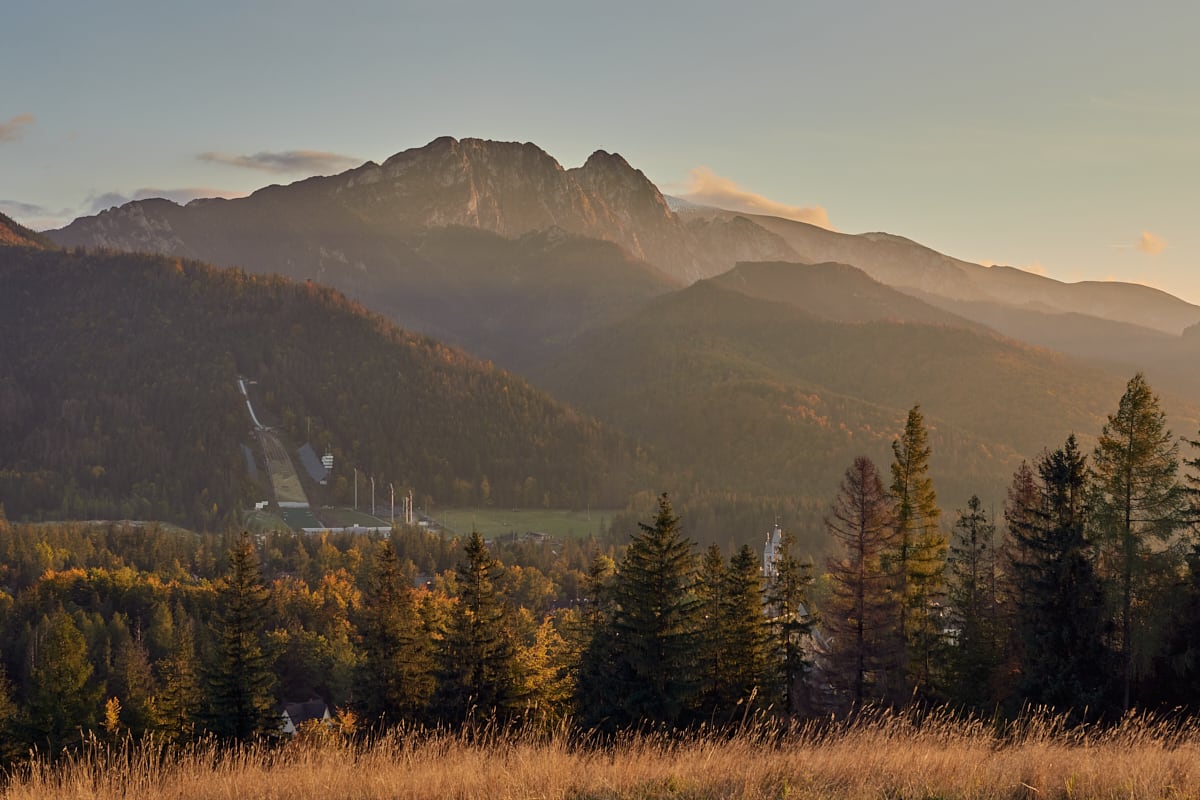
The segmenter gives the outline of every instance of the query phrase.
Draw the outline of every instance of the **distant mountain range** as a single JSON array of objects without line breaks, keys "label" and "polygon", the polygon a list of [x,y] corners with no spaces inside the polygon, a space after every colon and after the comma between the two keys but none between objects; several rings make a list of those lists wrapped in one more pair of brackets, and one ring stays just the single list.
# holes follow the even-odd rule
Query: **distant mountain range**
[{"label": "distant mountain range", "polygon": [[908,408],[920,402],[934,431],[934,469],[951,505],[976,492],[998,500],[1014,465],[1075,432],[1086,441],[1097,433],[1133,370],[1144,369],[1165,400],[1177,433],[1194,431],[1200,415],[1192,399],[1200,389],[1200,308],[1148,287],[1117,283],[1068,284],[1008,267],[987,267],[951,258],[902,237],[879,233],[850,235],[780,218],[731,212],[671,200],[619,155],[598,151],[581,167],[566,170],[536,145],[446,138],[337,175],[262,189],[245,198],[200,200],[181,206],[165,200],[134,201],[45,234],[58,244],[191,258],[332,286],[410,330],[421,331],[519,372],[636,440],[654,455],[660,480],[698,497],[723,492],[762,498],[761,509],[797,496],[814,509],[826,502],[846,464],[861,451],[885,461]]}]

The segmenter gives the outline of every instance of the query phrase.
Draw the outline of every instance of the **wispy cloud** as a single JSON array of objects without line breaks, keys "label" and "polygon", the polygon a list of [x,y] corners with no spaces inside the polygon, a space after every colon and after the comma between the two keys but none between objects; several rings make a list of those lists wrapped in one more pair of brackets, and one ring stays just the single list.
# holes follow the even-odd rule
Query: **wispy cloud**
[{"label": "wispy cloud", "polygon": [[22,137],[28,128],[35,124],[36,119],[33,114],[27,113],[21,113],[4,122],[0,122],[0,141],[17,141]]},{"label": "wispy cloud", "polygon": [[735,181],[717,175],[707,167],[701,166],[690,170],[690,178],[686,192],[682,194],[682,199],[694,203],[719,207],[728,210],[782,217],[807,223],[833,230],[826,209],[820,206],[797,207],[780,203],[741,187]]},{"label": "wispy cloud", "polygon": [[75,209],[53,209],[40,205],[26,202],[0,199],[0,212],[10,217],[19,223],[34,230],[43,230],[60,227],[68,222],[76,216]]},{"label": "wispy cloud", "polygon": [[199,160],[279,174],[295,173],[316,174],[333,174],[360,165],[362,161],[353,157],[330,152],[307,150],[291,150],[276,152],[265,151],[249,155],[240,155],[217,152],[203,152],[198,155]]},{"label": "wispy cloud", "polygon": [[1148,231],[1142,231],[1136,249],[1141,252],[1150,255],[1156,255],[1164,251],[1168,245],[1166,241],[1160,237]]},{"label": "wispy cloud", "polygon": [[95,213],[133,201],[155,198],[163,198],[182,205],[196,199],[205,198],[233,198],[245,196],[244,192],[231,191],[207,187],[190,187],[167,189],[146,187],[135,190],[132,194],[117,192],[107,192],[102,194],[89,196],[85,202],[90,213]]}]

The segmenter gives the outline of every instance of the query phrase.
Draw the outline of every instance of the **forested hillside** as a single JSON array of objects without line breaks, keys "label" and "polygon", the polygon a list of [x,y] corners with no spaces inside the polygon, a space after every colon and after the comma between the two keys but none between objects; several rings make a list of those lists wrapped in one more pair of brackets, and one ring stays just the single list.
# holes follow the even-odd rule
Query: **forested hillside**
[{"label": "forested hillside", "polygon": [[372,315],[331,289],[159,257],[67,252],[0,247],[0,491],[10,517],[127,518],[172,520],[203,528],[228,526],[257,495],[240,446],[252,443],[250,420],[235,381],[240,374],[257,381],[266,416],[294,437],[335,453],[334,493],[355,468],[435,500],[564,506],[623,504],[642,469],[616,434],[511,375],[449,347],[403,331]]},{"label": "forested hillside", "polygon": [[[995,499],[1018,463],[1070,433],[1098,430],[1105,408],[1119,392],[1122,378],[1053,354],[970,328],[889,322],[839,323],[817,318],[787,304],[751,298],[708,281],[657,300],[627,320],[596,333],[538,377],[541,384],[654,446],[662,457],[688,468],[688,485],[748,495],[828,498],[845,466],[861,453],[882,460],[902,427],[906,410],[918,402],[930,421],[934,476],[946,497],[957,505],[977,491]],[[1172,412],[1188,429],[1194,418]]]}]

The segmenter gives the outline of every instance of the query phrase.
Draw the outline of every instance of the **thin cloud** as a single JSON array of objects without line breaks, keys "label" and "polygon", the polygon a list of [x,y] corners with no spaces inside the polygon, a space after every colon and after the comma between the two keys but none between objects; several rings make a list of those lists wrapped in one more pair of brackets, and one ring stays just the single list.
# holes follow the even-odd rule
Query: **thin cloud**
[{"label": "thin cloud", "polygon": [[704,205],[714,206],[728,210],[782,217],[815,225],[833,231],[826,209],[820,206],[796,207],[777,202],[741,187],[733,180],[716,175],[711,169],[701,166],[690,171],[690,180],[686,192],[680,196],[688,202]]},{"label": "thin cloud", "polygon": [[85,203],[93,214],[115,206],[120,206],[129,202],[154,198],[163,198],[182,205],[197,199],[206,198],[233,198],[245,196],[244,192],[231,191],[206,187],[190,187],[167,189],[145,187],[128,194],[117,192],[108,192],[98,195],[89,196]]},{"label": "thin cloud", "polygon": [[216,152],[204,152],[197,155],[200,160],[209,162],[279,174],[294,173],[317,174],[332,174],[360,165],[363,161],[352,157],[330,152],[307,150],[289,150],[291,151],[270,152],[266,151],[247,156]]},{"label": "thin cloud", "polygon": [[1140,238],[1136,246],[1137,251],[1150,255],[1156,255],[1164,251],[1168,245],[1166,241],[1160,237],[1148,231],[1142,231]]},{"label": "thin cloud", "polygon": [[11,218],[24,226],[37,231],[60,227],[75,217],[74,209],[61,209],[57,210],[36,204],[20,201],[0,200],[0,212]]},{"label": "thin cloud", "polygon": [[45,216],[55,213],[43,206],[19,201],[4,200],[0,200],[0,212],[15,219],[21,217],[26,217]]},{"label": "thin cloud", "polygon": [[22,137],[28,128],[35,124],[36,119],[33,114],[27,113],[21,113],[11,118],[5,122],[0,122],[0,141],[17,141]]}]

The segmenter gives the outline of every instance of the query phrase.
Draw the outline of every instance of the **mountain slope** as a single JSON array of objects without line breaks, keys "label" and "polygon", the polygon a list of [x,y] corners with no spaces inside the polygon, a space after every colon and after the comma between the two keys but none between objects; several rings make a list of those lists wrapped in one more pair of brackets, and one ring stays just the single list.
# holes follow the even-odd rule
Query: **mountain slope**
[{"label": "mountain slope", "polygon": [[779,262],[751,262],[737,264],[734,269],[712,279],[713,284],[753,297],[785,303],[814,316],[837,322],[866,322],[887,320],[980,329],[984,328],[965,318],[882,284],[855,267],[838,263],[802,264]]},{"label": "mountain slope", "polygon": [[10,246],[19,247],[33,247],[42,248],[53,247],[53,243],[43,235],[22,226],[4,214],[0,213],[0,247]]},{"label": "mountain slope", "polygon": [[828,500],[845,468],[856,455],[865,453],[883,464],[890,460],[889,442],[901,431],[907,409],[919,402],[932,429],[933,471],[948,507],[964,503],[972,492],[999,500],[1016,464],[1075,432],[1085,439],[1096,434],[1122,392],[1123,378],[986,332],[957,327],[879,321],[851,324],[821,320],[788,305],[749,297],[707,281],[653,301],[635,317],[588,335],[578,348],[537,376],[537,382],[654,445],[660,464],[685,466],[697,485],[759,495],[799,495]]},{"label": "mountain slope", "polygon": [[[1035,310],[1082,314],[1136,325],[1175,335],[1200,320],[1200,308],[1159,290],[1137,284],[1088,281],[1070,284],[1006,266],[984,267],[947,256],[902,237],[881,233],[851,235],[830,231],[801,222],[760,215],[743,215],[784,240],[802,260],[815,263],[832,261],[854,265],[882,283],[904,290],[912,290],[957,301],[990,301]],[[731,216],[731,212],[698,209],[683,212],[685,217]]]},{"label": "mountain slope", "polygon": [[[163,200],[139,201],[80,220],[48,235],[59,244],[111,248],[200,258],[217,264],[324,280],[379,310],[373,288],[394,291],[406,278],[392,267],[421,236],[446,227],[471,228],[511,239],[555,229],[617,245],[631,264],[642,264],[678,286],[725,272],[741,260],[852,264],[887,286],[961,302],[992,302],[1028,310],[1081,314],[1145,327],[1174,335],[1200,321],[1200,308],[1148,287],[1112,282],[1064,283],[1009,267],[985,267],[946,256],[902,237],[883,233],[848,235],[789,220],[676,203],[675,210],[648,178],[618,155],[597,150],[581,167],[566,169],[534,144],[444,137],[397,154],[380,164],[368,163],[342,174],[264,188],[244,199],[195,201],[182,208]],[[579,330],[555,331],[550,338],[575,335]],[[586,265],[577,271],[577,281],[588,281]],[[395,319],[408,326],[421,322],[401,316]],[[456,258],[443,259],[453,276]]]},{"label": "mountain slope", "polygon": [[163,518],[202,527],[230,525],[259,492],[250,481],[242,446],[251,443],[251,424],[235,381],[240,374],[258,380],[263,414],[293,437],[335,453],[335,474],[325,499],[347,501],[353,469],[442,503],[458,501],[565,506],[622,502],[642,469],[614,433],[509,374],[431,340],[403,332],[328,289],[151,256],[93,255],[3,247],[0,257],[0,454],[0,492],[11,518],[42,516]]}]

